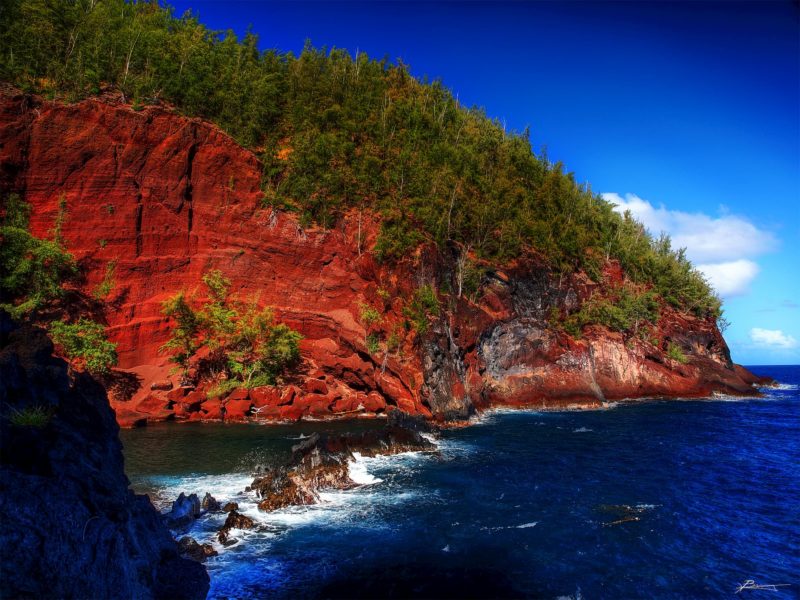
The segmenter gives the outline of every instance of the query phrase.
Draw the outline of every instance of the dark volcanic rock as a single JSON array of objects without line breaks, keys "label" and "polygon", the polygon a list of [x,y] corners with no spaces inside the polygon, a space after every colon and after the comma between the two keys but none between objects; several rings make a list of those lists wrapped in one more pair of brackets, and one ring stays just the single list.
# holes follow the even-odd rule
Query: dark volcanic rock
[{"label": "dark volcanic rock", "polygon": [[[117,425],[102,387],[90,376],[78,373],[70,380],[65,362],[52,356],[52,345],[42,330],[15,326],[0,310],[0,523],[0,596],[7,598],[25,597],[56,598],[205,598],[210,582],[203,566],[179,556],[176,544],[147,496],[138,496],[128,489]],[[22,419],[38,413],[38,418]]]},{"label": "dark volcanic rock", "polygon": [[183,557],[188,558],[197,562],[204,562],[208,557],[215,556],[219,553],[209,544],[200,544],[191,537],[185,536],[178,543],[179,552]]},{"label": "dark volcanic rock", "polygon": [[218,538],[221,543],[225,545],[235,542],[235,540],[229,537],[230,531],[232,529],[252,529],[256,523],[252,519],[233,510],[229,514],[223,526],[218,533]]},{"label": "dark volcanic rock", "polygon": [[221,510],[220,504],[210,493],[206,493],[203,499],[201,504],[201,508],[205,511],[212,512],[217,512]]},{"label": "dark volcanic rock", "polygon": [[293,505],[306,505],[316,503],[320,489],[349,489],[357,485],[349,476],[348,463],[354,459],[354,452],[369,457],[412,451],[434,451],[436,446],[421,434],[421,430],[429,430],[430,426],[423,421],[401,416],[399,411],[393,411],[399,415],[391,418],[386,427],[354,434],[332,435],[321,435],[317,433],[292,448],[292,456],[286,464],[268,471],[254,480],[250,487],[262,499],[258,505],[260,510],[269,511]]},{"label": "dark volcanic rock", "polygon": [[192,494],[187,496],[182,492],[177,499],[173,502],[170,512],[164,515],[165,522],[171,529],[175,530],[188,527],[201,514],[201,504],[196,494]]}]

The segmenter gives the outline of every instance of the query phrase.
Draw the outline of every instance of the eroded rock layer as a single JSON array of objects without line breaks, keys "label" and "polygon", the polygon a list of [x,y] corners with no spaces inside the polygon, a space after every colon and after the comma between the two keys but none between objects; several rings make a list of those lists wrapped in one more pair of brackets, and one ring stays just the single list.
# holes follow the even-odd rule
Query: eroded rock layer
[{"label": "eroded rock layer", "polygon": [[[581,273],[555,279],[535,256],[509,264],[501,271],[488,269],[479,294],[473,300],[451,294],[423,336],[407,331],[403,310],[416,287],[424,284],[455,289],[455,249],[424,248],[395,265],[379,265],[370,252],[380,224],[375,216],[347,214],[334,229],[302,228],[294,214],[277,211],[262,204],[260,161],[214,126],[155,106],[140,111],[106,98],[65,105],[7,92],[0,97],[0,188],[19,192],[32,206],[32,225],[37,236],[49,235],[60,212],[65,244],[85,268],[84,290],[91,293],[110,272],[114,283],[100,310],[131,379],[120,393],[112,389],[112,403],[122,425],[159,419],[250,419],[284,420],[379,415],[395,407],[405,412],[443,419],[464,419],[477,409],[498,404],[546,406],[599,405],[610,399],[651,396],[701,396],[716,391],[744,394],[752,390],[750,375],[732,365],[728,349],[713,320],[702,320],[664,308],[656,332],[657,344],[594,327],[578,341],[548,324],[552,311],[574,308],[596,288],[623,276],[612,262],[606,270],[606,280],[597,284]],[[278,317],[304,334],[302,372],[282,387],[238,391],[226,398],[208,399],[204,391],[181,388],[160,348],[167,339],[169,324],[161,313],[161,302],[177,292],[199,290],[203,273],[219,268],[232,282],[234,292],[274,307]],[[382,309],[381,335],[400,334],[396,350],[369,353],[366,329],[359,319],[359,306],[365,302]],[[689,359],[685,365],[666,356],[668,344],[677,345]]]}]

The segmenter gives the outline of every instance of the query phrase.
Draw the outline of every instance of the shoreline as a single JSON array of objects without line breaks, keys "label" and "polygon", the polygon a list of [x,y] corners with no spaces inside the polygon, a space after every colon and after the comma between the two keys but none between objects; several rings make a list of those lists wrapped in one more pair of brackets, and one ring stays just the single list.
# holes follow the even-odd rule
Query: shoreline
[{"label": "shoreline", "polygon": [[[532,412],[545,413],[611,411],[621,405],[630,405],[660,402],[718,401],[723,402],[763,399],[766,395],[764,390],[781,389],[787,384],[776,382],[752,388],[752,392],[746,393],[713,391],[709,394],[670,396],[662,395],[618,398],[601,402],[574,402],[553,404],[537,403],[522,403],[496,404],[480,408],[467,420],[438,421],[434,419],[425,420],[432,426],[441,429],[457,429],[469,427],[480,422],[484,417],[499,413]],[[158,420],[148,420],[127,425],[119,424],[120,429],[135,430],[168,423],[177,425],[196,424],[250,425],[272,427],[286,427],[301,424],[314,424],[360,422],[386,422],[389,418],[389,414],[400,409],[394,409],[385,413],[373,414],[369,413],[332,415],[327,417],[304,416],[298,419],[260,419],[256,418],[218,419],[182,419],[170,418]]]}]

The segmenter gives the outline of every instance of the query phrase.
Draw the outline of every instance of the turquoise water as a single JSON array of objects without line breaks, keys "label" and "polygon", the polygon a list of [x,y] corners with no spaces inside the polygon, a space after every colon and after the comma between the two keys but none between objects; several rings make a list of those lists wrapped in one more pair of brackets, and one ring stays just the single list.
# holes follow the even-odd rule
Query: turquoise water
[{"label": "turquoise water", "polygon": [[[325,493],[321,504],[264,514],[256,509],[253,498],[243,493],[254,468],[279,460],[299,438],[321,428],[329,431],[374,426],[368,422],[282,426],[232,425],[166,425],[123,432],[128,473],[135,489],[148,492],[161,507],[181,492],[211,493],[220,501],[239,501],[243,512],[259,521],[259,530],[235,533],[241,542],[208,561],[212,598],[417,597],[497,597],[672,598],[733,596],[737,584],[749,579],[768,584],[791,584],[775,592],[745,591],[742,597],[800,598],[800,367],[766,367],[754,369],[784,383],[761,398],[633,403],[602,411],[549,413],[502,411],[486,415],[471,427],[443,432],[439,454],[411,454],[359,460],[351,470],[362,486],[352,491]],[[189,534],[202,541],[210,541],[224,518],[213,514],[199,520]]]}]

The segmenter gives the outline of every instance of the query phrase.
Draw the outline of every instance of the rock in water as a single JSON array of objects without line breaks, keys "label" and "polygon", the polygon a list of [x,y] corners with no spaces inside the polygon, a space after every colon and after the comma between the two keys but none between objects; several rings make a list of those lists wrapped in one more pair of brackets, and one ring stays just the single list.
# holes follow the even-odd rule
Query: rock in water
[{"label": "rock in water", "polygon": [[215,556],[219,553],[209,544],[200,544],[191,537],[185,536],[178,543],[179,551],[182,556],[198,562],[204,562],[208,557]]},{"label": "rock in water", "polygon": [[164,519],[169,528],[174,530],[186,528],[201,514],[201,504],[196,494],[192,494],[187,496],[182,492],[177,499],[173,503],[170,512],[164,515]]},{"label": "rock in water", "polygon": [[348,489],[358,485],[350,478],[349,464],[354,458],[355,452],[368,457],[411,451],[433,451],[437,447],[422,435],[415,427],[430,430],[430,426],[423,422],[400,417],[401,421],[391,418],[385,427],[356,434],[322,435],[316,433],[292,448],[292,456],[285,465],[270,470],[255,479],[249,488],[262,498],[258,505],[261,510],[270,511],[294,505],[305,505],[317,503],[319,490],[327,489]]},{"label": "rock in water", "polygon": [[218,540],[224,545],[229,545],[237,540],[229,537],[230,529],[252,529],[256,523],[252,519],[233,510],[229,514],[223,526],[218,533]]},{"label": "rock in water", "polygon": [[228,502],[223,506],[222,511],[224,512],[228,512],[235,511],[239,509],[238,503],[234,502]]},{"label": "rock in water", "polygon": [[0,523],[0,596],[7,598],[25,597],[58,598],[205,598],[210,582],[203,565],[180,557],[174,540],[147,497],[133,494],[125,475],[117,425],[102,387],[92,377],[78,372],[70,382],[65,361],[52,356],[53,347],[43,330],[16,326],[0,310]]},{"label": "rock in water", "polygon": [[207,492],[204,497],[201,504],[201,508],[205,511],[212,512],[217,512],[221,510],[220,504],[211,494]]}]

